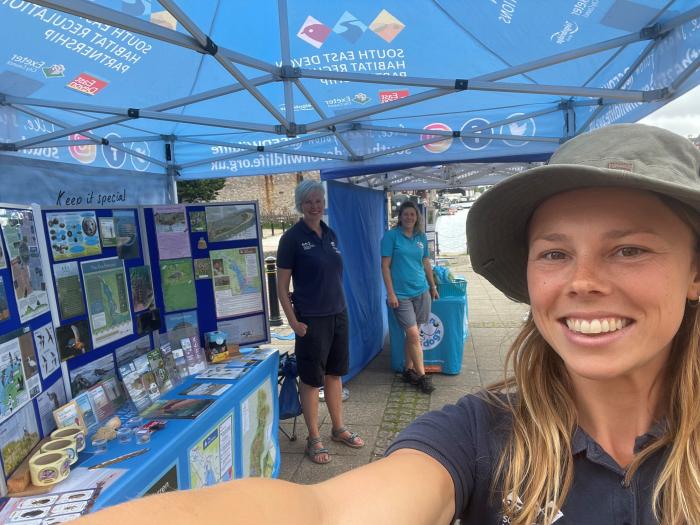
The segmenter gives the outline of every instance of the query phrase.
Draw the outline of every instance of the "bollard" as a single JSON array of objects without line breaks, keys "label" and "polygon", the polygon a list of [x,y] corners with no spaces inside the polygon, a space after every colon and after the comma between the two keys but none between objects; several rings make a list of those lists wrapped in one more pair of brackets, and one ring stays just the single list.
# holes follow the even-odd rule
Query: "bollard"
[{"label": "bollard", "polygon": [[268,290],[270,313],[269,321],[271,326],[281,326],[283,323],[280,312],[277,290],[276,259],[274,256],[270,256],[265,259],[265,264],[268,283]]}]

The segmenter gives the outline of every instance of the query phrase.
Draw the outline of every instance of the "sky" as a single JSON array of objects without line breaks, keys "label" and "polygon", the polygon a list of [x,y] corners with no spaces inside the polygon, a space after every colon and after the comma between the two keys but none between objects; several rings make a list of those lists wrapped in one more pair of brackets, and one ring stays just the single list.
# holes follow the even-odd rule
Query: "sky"
[{"label": "sky", "polygon": [[640,122],[664,128],[684,136],[692,135],[694,137],[700,136],[700,86],[699,85],[679,98],[669,103],[640,121]]}]

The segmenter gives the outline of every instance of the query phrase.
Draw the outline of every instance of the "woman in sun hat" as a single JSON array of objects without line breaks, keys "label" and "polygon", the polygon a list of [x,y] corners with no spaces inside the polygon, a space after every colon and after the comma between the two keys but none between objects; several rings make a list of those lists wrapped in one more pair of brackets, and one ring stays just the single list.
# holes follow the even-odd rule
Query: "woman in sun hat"
[{"label": "woman in sun hat", "polygon": [[[507,354],[507,378],[481,392],[418,418],[389,446],[387,457],[316,485],[301,486],[279,481],[244,481],[212,488],[209,498],[239,496],[248,509],[266,506],[266,515],[250,510],[245,516],[259,523],[273,523],[281,515],[289,522],[446,524],[459,517],[462,525],[503,524],[602,524],[675,525],[700,523],[700,275],[700,151],[686,139],[659,128],[636,124],[609,126],[576,137],[562,145],[546,165],[515,175],[483,194],[472,207],[467,221],[469,249],[473,267],[510,298],[530,305],[531,313]],[[279,515],[270,510],[271,501],[294,501],[294,506],[282,505]],[[146,505],[137,501],[132,508],[147,516]]]}]

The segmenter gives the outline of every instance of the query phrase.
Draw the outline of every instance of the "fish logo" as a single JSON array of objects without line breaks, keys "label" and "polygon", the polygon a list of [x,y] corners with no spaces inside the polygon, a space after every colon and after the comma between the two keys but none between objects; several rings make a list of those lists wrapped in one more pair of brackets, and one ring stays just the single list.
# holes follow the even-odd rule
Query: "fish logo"
[{"label": "fish logo", "polygon": [[400,21],[385,9],[383,9],[370,25],[369,28],[388,43],[391,43],[406,26]]},{"label": "fish logo", "polygon": [[308,16],[297,34],[298,37],[308,43],[317,48],[321,48],[323,44],[331,33],[331,29],[320,21],[311,16]]},{"label": "fish logo", "polygon": [[343,15],[339,18],[332,31],[340,35],[350,42],[355,43],[359,40],[367,29],[366,25],[349,12],[345,11]]}]

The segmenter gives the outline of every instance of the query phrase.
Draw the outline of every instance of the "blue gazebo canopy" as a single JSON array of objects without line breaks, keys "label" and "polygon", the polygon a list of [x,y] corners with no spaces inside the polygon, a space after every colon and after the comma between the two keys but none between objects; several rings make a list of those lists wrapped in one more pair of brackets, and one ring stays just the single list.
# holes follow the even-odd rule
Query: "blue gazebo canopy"
[{"label": "blue gazebo canopy", "polygon": [[562,141],[584,131],[614,123],[636,121],[700,83],[700,7],[695,0],[575,0],[520,2],[513,0],[406,0],[323,2],[307,0],[239,2],[219,0],[50,0],[33,2],[7,0],[0,3],[0,47],[6,51],[0,69],[0,156],[12,156],[134,171],[166,173],[188,179],[266,174],[312,169],[323,169],[324,178],[342,178],[418,166],[456,163],[528,162],[545,160]]}]

